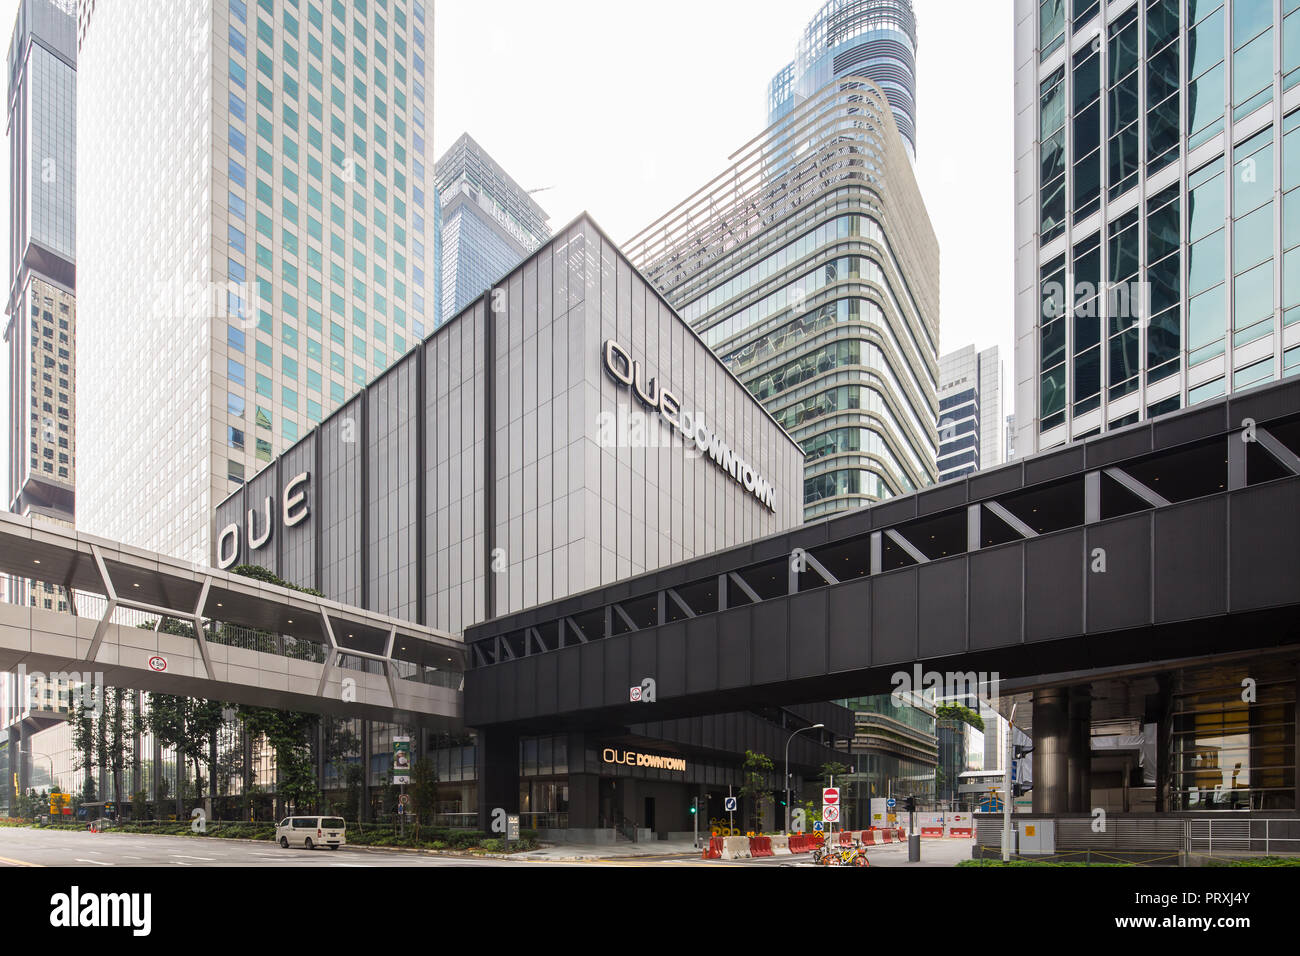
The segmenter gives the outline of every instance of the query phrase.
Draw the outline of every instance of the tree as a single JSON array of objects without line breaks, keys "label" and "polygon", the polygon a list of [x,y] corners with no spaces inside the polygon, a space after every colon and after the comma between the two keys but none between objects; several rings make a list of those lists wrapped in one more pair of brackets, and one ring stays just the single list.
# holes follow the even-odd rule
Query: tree
[{"label": "tree", "polygon": [[84,771],[83,790],[83,800],[88,803],[97,800],[93,774],[96,739],[94,713],[86,704],[83,695],[76,695],[77,699],[72,709],[72,715],[69,721],[71,727],[73,747],[76,752],[74,759],[74,770]]},{"label": "tree", "polygon": [[99,720],[105,726],[101,735],[102,745],[102,768],[110,772],[112,776],[114,801],[120,806],[123,798],[123,773],[127,764],[134,759],[136,738],[132,731],[133,721],[128,719],[127,702],[128,692],[123,688],[112,688],[104,693],[104,706]]},{"label": "tree", "polygon": [[298,814],[318,805],[320,792],[318,787],[314,746],[319,719],[318,715],[244,706],[238,708],[239,716],[251,736],[263,735],[276,755],[277,797],[286,804],[291,804]]},{"label": "tree", "polygon": [[411,770],[411,782],[409,790],[415,827],[414,835],[418,842],[420,825],[427,820],[431,821],[437,803],[437,773],[435,763],[426,756],[422,756],[413,763]]},{"label": "tree", "polygon": [[350,821],[360,821],[361,797],[364,779],[364,770],[359,763],[353,762],[347,764],[344,771],[344,778],[346,791],[345,804],[345,818]]},{"label": "tree", "polygon": [[842,763],[832,761],[823,764],[820,770],[823,779],[829,781],[830,778],[847,774],[850,768]]},{"label": "tree", "polygon": [[771,793],[768,787],[768,778],[775,768],[771,758],[764,754],[747,750],[742,768],[742,786],[737,793],[745,804],[752,823],[751,829],[757,831],[762,817],[761,808],[772,801]]},{"label": "tree", "polygon": [[951,703],[938,706],[935,712],[937,719],[959,720],[982,732],[985,726],[982,717],[976,712],[959,703]]}]

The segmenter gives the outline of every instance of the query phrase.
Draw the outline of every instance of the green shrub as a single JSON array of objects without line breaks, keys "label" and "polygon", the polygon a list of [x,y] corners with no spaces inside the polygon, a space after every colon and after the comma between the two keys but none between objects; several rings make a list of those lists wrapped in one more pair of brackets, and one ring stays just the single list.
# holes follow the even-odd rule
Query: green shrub
[{"label": "green shrub", "polygon": [[497,839],[486,839],[480,844],[480,848],[486,852],[490,852],[499,853],[504,851],[504,841]]}]

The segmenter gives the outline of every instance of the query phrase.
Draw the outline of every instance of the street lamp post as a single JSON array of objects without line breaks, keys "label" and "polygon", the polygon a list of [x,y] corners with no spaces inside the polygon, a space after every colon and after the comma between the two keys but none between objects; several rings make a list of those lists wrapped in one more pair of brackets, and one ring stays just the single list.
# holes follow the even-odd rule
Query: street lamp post
[{"label": "street lamp post", "polygon": [[789,749],[790,743],[797,734],[806,730],[824,729],[825,724],[819,723],[809,727],[801,728],[793,732],[787,740],[785,748],[785,785],[786,803],[785,826],[784,831],[788,836],[791,818],[790,793],[789,756]]},{"label": "street lamp post", "polygon": [[24,751],[19,748],[18,753],[20,757],[24,756],[33,757],[43,757],[50,763],[50,771],[51,787],[57,787],[57,780],[54,773],[52,758],[47,754],[31,751]]}]

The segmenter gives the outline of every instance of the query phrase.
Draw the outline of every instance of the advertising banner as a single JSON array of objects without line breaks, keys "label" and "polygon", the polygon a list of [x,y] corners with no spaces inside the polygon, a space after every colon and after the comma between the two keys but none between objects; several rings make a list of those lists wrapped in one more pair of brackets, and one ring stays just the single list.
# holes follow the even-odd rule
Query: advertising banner
[{"label": "advertising banner", "polygon": [[410,784],[411,757],[409,737],[394,737],[392,742],[393,746],[392,769],[392,782],[396,785]]}]

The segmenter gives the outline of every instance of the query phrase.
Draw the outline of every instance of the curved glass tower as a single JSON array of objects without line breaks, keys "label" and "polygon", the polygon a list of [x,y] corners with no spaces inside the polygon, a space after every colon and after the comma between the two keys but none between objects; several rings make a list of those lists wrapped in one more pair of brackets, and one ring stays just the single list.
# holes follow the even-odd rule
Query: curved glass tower
[{"label": "curved glass tower", "polygon": [[864,76],[875,82],[886,95],[910,157],[916,159],[916,69],[917,27],[911,0],[829,0],[808,25],[801,40],[797,58],[774,77],[769,88],[769,125],[778,121],[799,104],[837,78],[848,75]]}]

